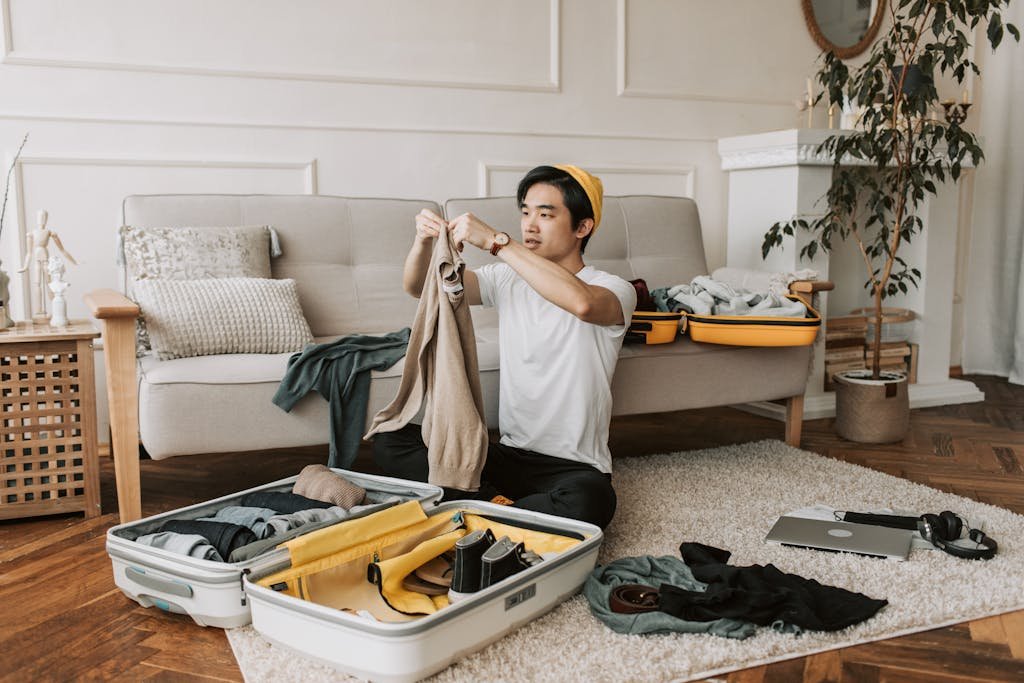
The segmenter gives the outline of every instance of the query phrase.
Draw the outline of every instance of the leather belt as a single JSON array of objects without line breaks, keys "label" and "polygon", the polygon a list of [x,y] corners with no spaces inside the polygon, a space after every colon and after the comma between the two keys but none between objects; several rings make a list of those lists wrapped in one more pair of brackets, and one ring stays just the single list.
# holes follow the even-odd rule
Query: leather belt
[{"label": "leather belt", "polygon": [[609,607],[613,612],[625,614],[634,614],[659,610],[659,595],[658,590],[649,586],[637,584],[621,584],[612,589],[609,599]]}]

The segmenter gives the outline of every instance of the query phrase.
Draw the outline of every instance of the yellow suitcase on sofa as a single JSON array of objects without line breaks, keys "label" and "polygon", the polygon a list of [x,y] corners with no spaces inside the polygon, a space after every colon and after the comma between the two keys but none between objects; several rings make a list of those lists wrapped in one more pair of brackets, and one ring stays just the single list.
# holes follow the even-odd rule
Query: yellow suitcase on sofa
[{"label": "yellow suitcase on sofa", "polygon": [[[700,342],[739,346],[779,347],[786,346],[801,346],[813,344],[821,325],[820,313],[807,305],[807,316],[803,319],[768,316],[739,316],[686,314],[688,331],[692,340]],[[786,295],[790,300],[801,300],[795,295]]]}]

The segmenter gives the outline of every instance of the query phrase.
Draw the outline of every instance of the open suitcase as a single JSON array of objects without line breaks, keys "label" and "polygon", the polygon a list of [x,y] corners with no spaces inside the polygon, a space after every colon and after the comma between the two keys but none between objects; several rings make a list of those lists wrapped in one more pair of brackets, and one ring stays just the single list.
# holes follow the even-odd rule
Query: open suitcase
[{"label": "open suitcase", "polygon": [[[287,550],[276,550],[273,544],[263,553],[245,561],[232,563],[200,559],[135,542],[139,536],[153,532],[169,519],[195,519],[210,516],[223,507],[237,504],[247,493],[267,491],[290,491],[298,476],[281,480],[202,503],[113,527],[107,531],[106,548],[112,562],[116,585],[129,597],[146,607],[154,606],[166,611],[189,615],[198,625],[231,628],[251,623],[250,610],[243,588],[242,576],[263,564],[279,562],[287,557]],[[336,469],[336,473],[367,490],[367,501],[375,503],[355,516],[365,516],[402,502],[415,500],[424,506],[433,506],[442,496],[441,488],[427,484]],[[338,525],[353,518],[336,521]],[[316,530],[312,524],[306,532]]]},{"label": "open suitcase", "polygon": [[[768,347],[804,346],[813,344],[821,326],[821,318],[816,310],[807,305],[807,315],[803,318],[791,318],[771,316],[743,316],[686,314],[688,333],[693,341],[726,345]],[[793,300],[801,300],[798,296],[790,294],[786,298]]]},{"label": "open suitcase", "polygon": [[[251,605],[254,628],[270,641],[357,677],[386,682],[415,681],[438,671],[547,612],[578,591],[594,567],[603,534],[598,527],[583,522],[477,501],[449,501],[427,510],[408,503],[367,517],[320,530],[287,544],[289,557],[279,556],[243,577],[245,591]],[[497,538],[505,536],[542,555],[545,559],[451,605],[444,596],[432,598],[406,590],[401,582],[412,568],[452,547],[459,536],[489,527]]]}]

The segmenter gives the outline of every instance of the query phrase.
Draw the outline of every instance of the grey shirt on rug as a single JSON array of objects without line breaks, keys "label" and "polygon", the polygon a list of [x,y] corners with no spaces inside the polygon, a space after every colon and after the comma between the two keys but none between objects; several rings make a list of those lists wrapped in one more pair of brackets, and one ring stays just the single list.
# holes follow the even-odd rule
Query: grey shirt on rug
[{"label": "grey shirt on rug", "polygon": [[609,599],[612,589],[621,584],[642,584],[658,589],[664,582],[695,591],[703,591],[707,585],[696,580],[688,567],[681,559],[671,556],[654,557],[650,556],[622,558],[596,568],[585,581],[583,591],[593,614],[610,628],[618,633],[639,634],[676,632],[687,633],[704,633],[736,639],[744,639],[754,634],[756,629],[752,623],[726,618],[700,622],[684,620],[657,610],[633,614],[623,614],[612,611],[609,605]]}]

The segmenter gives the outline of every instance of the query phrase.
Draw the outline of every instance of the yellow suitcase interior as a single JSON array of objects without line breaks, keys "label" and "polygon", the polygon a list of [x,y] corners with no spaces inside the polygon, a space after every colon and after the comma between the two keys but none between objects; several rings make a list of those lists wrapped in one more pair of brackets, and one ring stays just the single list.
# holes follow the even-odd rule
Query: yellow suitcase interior
[{"label": "yellow suitcase interior", "polygon": [[[803,318],[793,318],[766,316],[735,316],[687,314],[687,326],[689,335],[693,341],[726,345],[771,347],[790,346],[801,346],[813,344],[821,325],[820,314],[807,305],[807,316]],[[790,300],[801,300],[795,295],[786,295]]]},{"label": "yellow suitcase interior", "polygon": [[490,528],[496,537],[508,536],[513,542],[522,542],[534,553],[561,553],[581,543],[579,539],[504,523],[460,509],[453,513],[428,516],[417,501],[410,501],[366,517],[324,528],[285,542],[289,552],[290,566],[259,579],[260,585],[296,598],[350,612],[366,611],[381,622],[402,622],[433,613],[450,605],[446,595],[430,596],[405,589],[402,581],[418,567],[452,549],[459,538],[475,530]]}]

